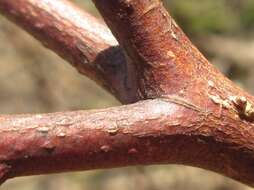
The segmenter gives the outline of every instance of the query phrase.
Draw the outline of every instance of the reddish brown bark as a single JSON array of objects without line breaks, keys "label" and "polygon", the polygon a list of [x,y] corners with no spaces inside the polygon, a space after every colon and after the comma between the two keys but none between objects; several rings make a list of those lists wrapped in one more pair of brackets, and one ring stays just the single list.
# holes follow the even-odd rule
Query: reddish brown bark
[{"label": "reddish brown bark", "polygon": [[74,66],[80,73],[89,77],[110,92],[123,103],[128,103],[135,102],[137,99],[135,93],[135,75],[133,76],[134,71],[130,64],[127,64],[123,53],[117,42],[107,27],[100,21],[89,14],[80,10],[80,9],[66,0],[51,1],[45,0],[0,0],[0,12],[8,18],[13,21],[31,34],[41,42],[46,47],[51,49]]},{"label": "reddish brown bark", "polygon": [[241,121],[223,116],[219,117],[199,110],[189,105],[183,99],[166,99],[148,100],[136,104],[103,110],[86,112],[86,111],[37,115],[1,116],[0,145],[0,157],[2,164],[1,181],[11,177],[69,171],[135,165],[160,164],[171,163],[191,165],[208,169],[225,174],[248,184],[252,184],[253,158],[252,153],[253,147],[252,134],[249,130],[242,134],[242,130],[246,127]]},{"label": "reddish brown bark", "polygon": [[[22,0],[14,1],[0,0],[0,10],[34,35],[40,40],[51,44],[49,47],[73,63],[78,68],[107,87],[117,97],[124,102],[130,102],[140,99],[153,99],[126,106],[95,111],[85,112],[58,113],[45,115],[35,115],[1,116],[0,121],[0,174],[3,180],[10,177],[56,172],[135,165],[174,163],[195,166],[215,171],[254,187],[254,98],[236,86],[212,66],[191,43],[167,12],[159,0],[93,0],[125,52],[127,63],[123,57],[117,63],[121,69],[115,68],[115,72],[120,74],[108,76],[111,71],[101,72],[95,65],[103,63],[95,61],[101,52],[113,45],[106,42],[104,38],[91,37],[94,33],[80,23],[70,19],[76,14],[71,13],[67,19],[62,10],[57,4],[68,7],[78,14],[83,15],[82,20],[90,17],[78,11],[65,1],[45,1]],[[83,52],[89,62],[94,63],[91,67],[78,65],[82,62],[77,51],[77,39],[82,39],[85,47]],[[36,21],[46,24],[46,28],[37,29]],[[132,90],[127,90],[125,76],[128,76],[127,86],[133,85]],[[67,30],[55,30],[57,26],[63,26]],[[118,61],[119,60],[111,57],[102,60]],[[20,2],[27,12],[22,12]],[[97,32],[98,37],[103,34]],[[53,9],[57,14],[51,13]],[[111,68],[105,67],[103,71]],[[82,38],[78,37],[82,32]],[[96,53],[91,54],[94,49]]]}]

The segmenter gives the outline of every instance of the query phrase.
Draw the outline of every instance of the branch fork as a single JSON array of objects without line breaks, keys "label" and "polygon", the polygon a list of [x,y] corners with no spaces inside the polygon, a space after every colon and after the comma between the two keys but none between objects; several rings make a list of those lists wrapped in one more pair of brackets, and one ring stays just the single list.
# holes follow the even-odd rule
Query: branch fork
[{"label": "branch fork", "polygon": [[9,19],[13,21],[27,31],[46,46],[71,63],[82,74],[86,75],[113,94],[120,102],[127,105],[102,110],[82,111],[33,115],[1,115],[0,120],[0,181],[19,176],[92,169],[119,167],[139,164],[143,165],[172,163],[190,165],[214,171],[254,187],[254,114],[253,107],[254,98],[231,82],[207,61],[204,57],[193,45],[163,6],[161,0],[93,0],[115,37],[113,37],[109,29],[100,21],[79,9],[66,0],[49,1],[21,0],[12,1],[8,0],[0,0],[0,12]]}]

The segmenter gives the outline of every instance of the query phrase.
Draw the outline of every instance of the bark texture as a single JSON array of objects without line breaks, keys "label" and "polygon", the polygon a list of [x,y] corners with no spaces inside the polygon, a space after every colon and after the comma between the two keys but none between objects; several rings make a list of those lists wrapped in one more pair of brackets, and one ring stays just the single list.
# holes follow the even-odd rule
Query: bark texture
[{"label": "bark texture", "polygon": [[70,63],[81,73],[89,77],[111,93],[123,103],[129,103],[137,101],[135,91],[135,77],[133,69],[130,64],[128,64],[120,47],[108,28],[103,23],[86,12],[82,11],[67,0],[56,0],[52,1],[46,0],[0,0],[0,12],[9,19],[13,21],[24,29],[41,42],[46,47],[52,50]]},{"label": "bark texture", "polygon": [[[227,176],[254,187],[254,101],[253,97],[232,83],[210,64],[192,44],[168,13],[160,0],[93,0],[98,9],[118,41],[122,49],[118,47],[116,51],[111,50],[117,43],[103,24],[98,24],[96,19],[78,10],[66,1],[28,0],[20,0],[14,1],[0,0],[0,11],[37,37],[40,41],[48,43],[50,48],[69,61],[83,73],[98,81],[124,103],[144,100],[135,104],[102,110],[36,115],[0,116],[0,176],[3,182],[7,178],[26,175],[100,168],[108,168],[141,164],[143,165],[172,163],[189,165],[208,169]],[[97,26],[98,31],[90,29]],[[37,26],[36,22],[45,24]],[[84,26],[84,22],[91,23]],[[70,14],[67,10],[73,10]],[[105,33],[107,38],[103,37]]]}]

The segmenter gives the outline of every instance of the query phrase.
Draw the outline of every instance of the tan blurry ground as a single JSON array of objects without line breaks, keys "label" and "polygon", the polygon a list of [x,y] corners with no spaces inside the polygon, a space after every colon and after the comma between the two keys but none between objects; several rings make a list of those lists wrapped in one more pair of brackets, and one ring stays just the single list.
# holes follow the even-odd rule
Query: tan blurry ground
[{"label": "tan blurry ground", "polygon": [[[38,42],[6,20],[0,16],[0,63],[1,67],[0,78],[0,113],[22,113],[49,112],[107,107],[120,104],[114,98],[99,88],[92,82],[80,75],[70,66],[61,59],[51,52],[43,48]],[[93,171],[65,174],[18,178],[10,180],[1,187],[2,190],[53,190],[57,189],[62,190],[95,190],[99,189],[106,190],[125,190],[129,189],[148,190],[243,190],[252,189],[216,174],[202,170],[189,167],[177,166],[152,166],[150,167],[135,167],[129,168],[98,171]],[[224,61],[228,63],[224,66],[219,67],[226,73],[233,67],[231,61],[226,61],[231,56],[226,56],[227,51],[225,54],[214,56],[212,60],[219,64]],[[94,8],[88,0],[80,5],[93,12]],[[244,78],[245,83],[242,83],[238,76],[236,79],[239,83],[250,85],[253,80]],[[200,45],[208,52],[217,51],[217,47],[206,49],[206,45]],[[246,64],[250,71],[251,72],[253,66]],[[238,69],[237,62],[234,58],[234,64]],[[251,59],[245,63],[251,62]],[[253,92],[253,89],[248,89]]]}]

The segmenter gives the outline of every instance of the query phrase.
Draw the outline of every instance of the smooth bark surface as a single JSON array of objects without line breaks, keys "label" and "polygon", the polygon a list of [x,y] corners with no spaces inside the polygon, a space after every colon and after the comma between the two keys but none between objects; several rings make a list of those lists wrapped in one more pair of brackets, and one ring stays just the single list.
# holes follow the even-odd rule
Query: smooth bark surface
[{"label": "smooth bark surface", "polygon": [[[101,71],[100,67],[102,62],[96,62],[99,53],[115,45],[110,43],[105,39],[101,37],[103,33],[94,32],[90,30],[91,25],[83,26],[81,20],[91,18],[64,1],[46,1],[20,0],[14,1],[0,0],[0,10],[8,17],[13,19],[43,42],[50,42],[50,48],[72,63],[93,79],[99,81],[117,97],[125,103],[136,101],[142,99],[153,99],[126,106],[86,112],[86,111],[40,115],[2,116],[0,120],[0,174],[3,180],[16,176],[89,169],[137,165],[173,163],[189,165],[208,169],[227,176],[254,187],[254,101],[253,97],[236,86],[211,65],[192,44],[164,8],[162,2],[158,0],[93,0],[108,25],[124,50],[118,50],[116,54],[121,53],[120,60],[111,53],[107,60],[117,61],[116,74],[112,74],[109,66]],[[76,39],[82,39],[82,51],[85,55],[87,62],[94,64],[88,67],[83,65]],[[55,7],[54,11],[72,9],[73,11],[67,19],[64,11],[60,11],[55,15],[49,7]],[[36,28],[36,20],[46,23],[46,28],[42,27]],[[80,22],[75,22],[76,12],[83,15]],[[64,30],[55,30],[57,25],[59,28],[69,26]],[[38,18],[38,10],[45,11]],[[66,9],[61,9],[56,5],[62,4]],[[50,13],[54,16],[48,17],[42,17]],[[31,7],[37,11],[32,13]],[[57,33],[61,38],[54,36]],[[81,32],[83,37],[78,37]]]}]

